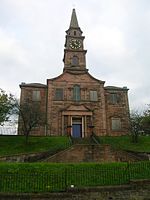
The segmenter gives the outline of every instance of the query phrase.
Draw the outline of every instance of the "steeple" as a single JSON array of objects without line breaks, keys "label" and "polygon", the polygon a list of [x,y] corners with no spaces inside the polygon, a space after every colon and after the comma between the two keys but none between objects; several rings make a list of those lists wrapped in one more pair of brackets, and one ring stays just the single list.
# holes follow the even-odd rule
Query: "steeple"
[{"label": "steeple", "polygon": [[64,59],[63,57],[64,65],[64,71],[66,71],[74,73],[83,73],[87,72],[86,65],[86,60],[85,55],[87,51],[85,50],[84,49],[84,44],[83,42],[85,37],[83,35],[82,37],[82,32],[78,24],[78,22],[75,9],[73,9],[72,12],[70,24],[69,28],[66,32],[66,37],[64,53]]},{"label": "steeple", "polygon": [[77,18],[75,8],[74,10],[73,8],[72,13],[70,24],[70,27],[74,28],[78,28],[79,27]]}]

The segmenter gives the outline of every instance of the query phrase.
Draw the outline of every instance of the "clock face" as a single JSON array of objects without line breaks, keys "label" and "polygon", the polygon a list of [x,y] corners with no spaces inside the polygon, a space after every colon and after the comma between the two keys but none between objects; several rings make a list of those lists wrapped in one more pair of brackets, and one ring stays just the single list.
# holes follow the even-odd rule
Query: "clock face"
[{"label": "clock face", "polygon": [[69,44],[72,49],[77,49],[81,47],[81,41],[76,39],[71,39],[73,40],[70,40]]}]

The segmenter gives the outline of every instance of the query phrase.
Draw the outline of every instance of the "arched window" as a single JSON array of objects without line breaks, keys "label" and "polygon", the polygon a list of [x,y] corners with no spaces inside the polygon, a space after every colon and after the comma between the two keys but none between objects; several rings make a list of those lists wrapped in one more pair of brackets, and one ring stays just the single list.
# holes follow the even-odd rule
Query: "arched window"
[{"label": "arched window", "polygon": [[78,101],[80,101],[80,86],[79,85],[75,85],[73,88],[73,100]]},{"label": "arched window", "polygon": [[74,31],[74,35],[76,35],[76,31]]},{"label": "arched window", "polygon": [[72,61],[72,65],[75,66],[79,64],[79,58],[77,56],[73,56]]}]

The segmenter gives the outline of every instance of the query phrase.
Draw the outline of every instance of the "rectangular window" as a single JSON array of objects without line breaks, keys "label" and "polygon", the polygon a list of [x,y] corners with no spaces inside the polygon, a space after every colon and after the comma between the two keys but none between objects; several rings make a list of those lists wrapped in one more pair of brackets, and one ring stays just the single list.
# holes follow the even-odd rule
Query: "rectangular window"
[{"label": "rectangular window", "polygon": [[93,101],[97,101],[98,100],[97,91],[90,91],[90,100]]},{"label": "rectangular window", "polygon": [[55,91],[55,100],[63,100],[63,89],[61,88],[56,88]]},{"label": "rectangular window", "polygon": [[109,96],[109,101],[111,104],[115,104],[120,103],[121,99],[120,100],[120,95],[116,93],[111,93]]},{"label": "rectangular window", "polygon": [[78,101],[80,101],[80,86],[76,85],[75,85],[73,89],[73,100]]},{"label": "rectangular window", "polygon": [[40,101],[41,99],[41,95],[39,90],[35,90],[34,92],[33,90],[32,96],[32,100],[35,101]]},{"label": "rectangular window", "polygon": [[116,131],[121,129],[121,119],[119,118],[112,118],[112,130]]}]

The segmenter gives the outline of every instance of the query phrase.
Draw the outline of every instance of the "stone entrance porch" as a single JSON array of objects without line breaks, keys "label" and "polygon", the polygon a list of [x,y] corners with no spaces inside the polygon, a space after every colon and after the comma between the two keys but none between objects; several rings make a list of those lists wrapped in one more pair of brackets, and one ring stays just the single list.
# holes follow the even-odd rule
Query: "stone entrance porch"
[{"label": "stone entrance porch", "polygon": [[93,116],[92,111],[91,111],[83,105],[71,105],[71,106],[62,112],[62,136],[67,129],[67,134],[73,137],[82,137],[80,138],[88,137],[91,135],[91,131],[90,126],[93,122],[92,118]]}]

